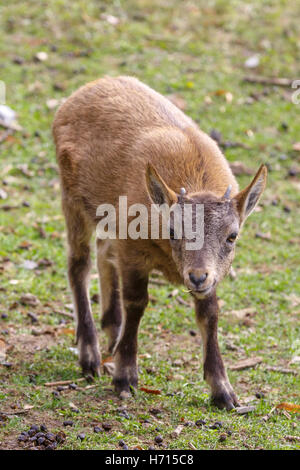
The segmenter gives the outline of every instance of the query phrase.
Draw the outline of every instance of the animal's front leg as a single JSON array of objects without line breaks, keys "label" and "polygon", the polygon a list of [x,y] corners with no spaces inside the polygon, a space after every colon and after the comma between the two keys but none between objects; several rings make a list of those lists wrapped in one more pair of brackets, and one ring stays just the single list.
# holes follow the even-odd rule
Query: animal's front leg
[{"label": "animal's front leg", "polygon": [[122,269],[122,291],[123,319],[122,332],[115,350],[115,372],[113,382],[115,388],[118,393],[129,392],[131,387],[136,388],[138,383],[137,360],[137,337],[139,324],[145,308],[148,302],[148,294],[147,290],[148,280],[148,275],[135,269],[127,269]]},{"label": "animal's front leg", "polygon": [[229,410],[239,405],[237,398],[229,381],[226,372],[219,348],[217,336],[218,312],[218,306],[215,291],[210,297],[203,299],[196,299],[195,302],[197,322],[199,326],[203,343],[204,365],[204,378],[211,387],[212,397],[212,402],[220,408],[225,408]]}]

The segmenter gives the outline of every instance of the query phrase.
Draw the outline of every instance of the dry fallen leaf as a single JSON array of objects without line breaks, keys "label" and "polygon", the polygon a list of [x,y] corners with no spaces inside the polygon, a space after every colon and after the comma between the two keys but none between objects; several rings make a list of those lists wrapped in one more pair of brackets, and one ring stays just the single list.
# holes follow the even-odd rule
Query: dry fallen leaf
[{"label": "dry fallen leaf", "polygon": [[153,389],[150,389],[146,387],[140,387],[140,389],[139,390],[149,394],[153,394],[157,395],[161,394],[161,391]]},{"label": "dry fallen leaf", "polygon": [[75,329],[73,328],[60,328],[57,330],[57,334],[60,335],[75,335]]},{"label": "dry fallen leaf", "polygon": [[286,410],[291,412],[300,413],[300,405],[299,405],[293,403],[283,402],[275,406],[277,407],[275,408],[279,409]]},{"label": "dry fallen leaf", "polygon": [[105,358],[101,361],[101,365],[103,365],[108,362],[113,362],[113,358],[114,357],[110,356],[106,358]]},{"label": "dry fallen leaf", "polygon": [[25,410],[29,410],[34,408],[34,405],[25,404],[23,408]]},{"label": "dry fallen leaf", "polygon": [[229,369],[234,370],[241,370],[249,368],[254,367],[263,361],[262,357],[251,357],[246,359],[238,361],[236,364],[229,366]]}]

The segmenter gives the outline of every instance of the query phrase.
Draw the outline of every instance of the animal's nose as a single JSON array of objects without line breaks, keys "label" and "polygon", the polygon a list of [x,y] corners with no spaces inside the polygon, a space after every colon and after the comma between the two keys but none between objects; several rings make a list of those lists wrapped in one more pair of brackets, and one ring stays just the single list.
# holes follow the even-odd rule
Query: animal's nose
[{"label": "animal's nose", "polygon": [[192,283],[197,287],[198,287],[205,282],[206,278],[207,280],[208,273],[203,273],[200,275],[195,275],[194,271],[189,273],[189,278]]}]

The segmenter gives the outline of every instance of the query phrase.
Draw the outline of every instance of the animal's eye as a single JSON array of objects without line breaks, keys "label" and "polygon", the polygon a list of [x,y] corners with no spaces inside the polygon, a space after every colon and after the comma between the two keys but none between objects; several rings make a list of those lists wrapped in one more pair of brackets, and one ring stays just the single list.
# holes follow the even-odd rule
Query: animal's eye
[{"label": "animal's eye", "polygon": [[173,240],[174,240],[175,236],[174,229],[170,227],[170,239]]},{"label": "animal's eye", "polygon": [[231,244],[233,244],[234,243],[236,239],[238,234],[235,232],[233,233],[231,233],[227,239],[226,241]]}]

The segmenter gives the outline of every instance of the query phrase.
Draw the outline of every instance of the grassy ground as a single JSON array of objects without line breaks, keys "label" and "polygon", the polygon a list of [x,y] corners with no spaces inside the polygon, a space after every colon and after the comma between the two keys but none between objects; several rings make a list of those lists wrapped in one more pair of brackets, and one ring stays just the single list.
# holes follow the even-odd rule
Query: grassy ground
[{"label": "grassy ground", "polygon": [[[64,429],[68,439],[58,448],[75,449],[116,449],[121,438],[129,447],[187,449],[192,445],[199,449],[295,449],[299,443],[286,437],[300,435],[296,413],[271,409],[281,402],[299,403],[299,383],[295,358],[300,355],[298,314],[299,310],[299,180],[292,170],[299,169],[299,152],[293,150],[293,144],[299,140],[299,105],[292,104],[289,89],[245,83],[242,79],[250,72],[243,64],[251,55],[260,54],[260,63],[254,72],[260,75],[299,78],[299,12],[295,3],[282,0],[256,1],[180,1],[176,0],[80,1],[55,0],[48,2],[18,0],[12,4],[0,2],[0,78],[7,86],[7,104],[17,111],[23,130],[5,138],[0,145],[0,171],[2,186],[7,195],[0,208],[0,350],[5,364],[0,366],[0,410],[7,413],[0,423],[0,448],[18,448],[17,435],[31,425],[45,423],[51,431],[62,429],[64,420],[71,419],[75,425]],[[152,284],[150,291],[153,298],[142,321],[139,353],[140,385],[161,391],[157,396],[140,391],[127,405],[127,417],[120,407],[124,406],[111,390],[111,378],[105,374],[90,389],[84,381],[77,390],[64,390],[55,396],[45,382],[69,379],[75,381],[81,376],[75,355],[73,321],[64,312],[70,313],[70,295],[67,287],[64,221],[61,214],[58,177],[50,129],[55,109],[49,99],[61,100],[81,85],[104,74],[124,74],[135,75],[164,94],[172,95],[207,133],[214,129],[221,133],[224,141],[239,142],[242,146],[226,148],[225,153],[229,161],[240,161],[253,170],[265,161],[270,169],[268,186],[260,206],[247,223],[238,246],[235,264],[236,280],[226,279],[217,291],[223,303],[219,332],[221,349],[227,365],[232,366],[242,359],[260,356],[263,360],[258,366],[241,371],[229,370],[229,376],[243,404],[255,405],[255,410],[243,416],[209,407],[209,389],[202,378],[200,337],[189,334],[196,327],[192,308],[180,304],[176,295],[172,297],[173,286]],[[23,304],[20,299],[27,292],[39,298],[38,306]],[[234,311],[251,307],[250,317],[237,321]],[[110,430],[94,434],[93,425],[110,423]],[[49,55],[44,62],[35,61],[34,57],[41,50]],[[177,439],[170,434],[179,424],[186,424]],[[91,282],[91,294],[97,294],[97,280],[94,272]],[[96,323],[100,324],[98,304],[93,302]],[[162,446],[153,443],[156,435],[164,437]],[[238,180],[243,187],[250,176],[241,175]],[[105,15],[112,15],[119,19],[117,26]],[[179,296],[189,302],[186,292],[180,290]],[[196,420],[204,420],[207,425],[195,426]],[[106,342],[100,332],[104,357]],[[269,235],[265,239],[256,237],[257,232]],[[76,437],[85,432],[83,442]],[[80,411],[74,412],[70,402]],[[210,427],[217,421],[223,425]]]}]

